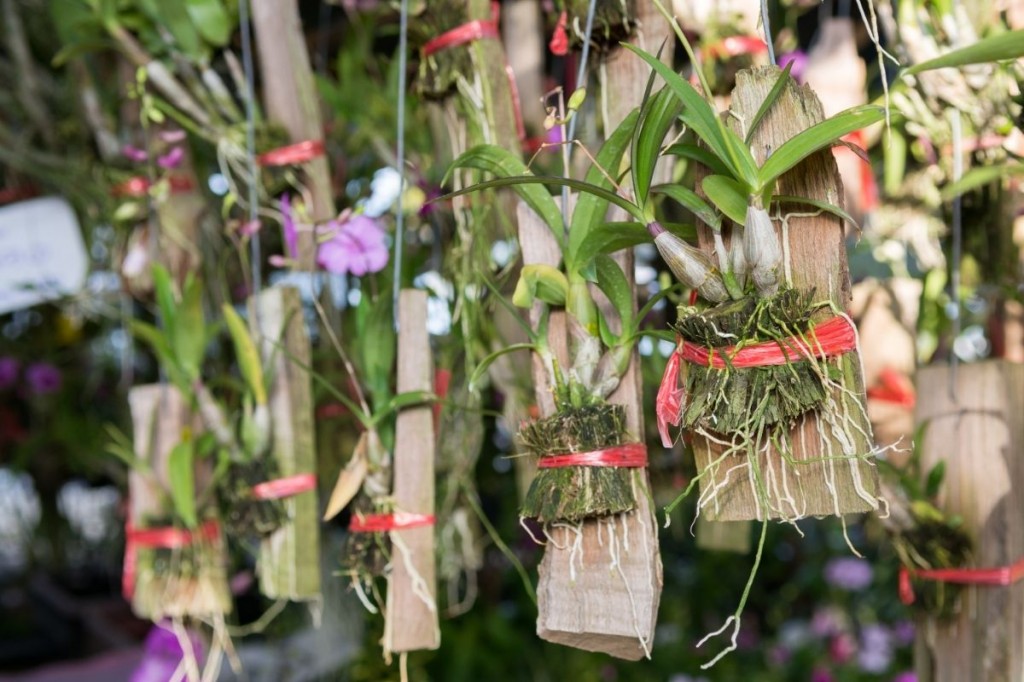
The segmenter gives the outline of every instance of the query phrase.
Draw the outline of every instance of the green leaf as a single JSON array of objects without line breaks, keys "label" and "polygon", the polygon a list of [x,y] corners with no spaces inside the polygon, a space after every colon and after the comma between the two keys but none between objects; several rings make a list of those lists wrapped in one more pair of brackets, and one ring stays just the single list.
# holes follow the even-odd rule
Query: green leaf
[{"label": "green leaf", "polygon": [[171,451],[168,458],[168,476],[172,501],[177,514],[187,527],[194,528],[197,524],[197,518],[195,494],[194,461],[194,451],[193,442],[188,438],[178,443]]},{"label": "green leaf", "polygon": [[[533,176],[517,155],[495,145],[478,145],[468,150],[453,161],[445,177],[445,183],[456,168],[471,168],[493,174],[500,180],[521,180],[524,176],[532,180]],[[565,244],[564,227],[561,211],[551,195],[545,188],[537,186],[550,183],[528,181],[507,183],[495,185],[493,181],[476,184],[442,198],[445,199],[490,188],[503,187],[511,187],[528,206],[536,212],[549,228],[560,245]]]},{"label": "green leaf", "polygon": [[169,336],[174,354],[180,367],[190,380],[198,379],[205,352],[206,344],[205,320],[202,299],[202,287],[199,281],[190,275],[186,281],[181,301],[177,309],[175,325]]},{"label": "green leaf", "polygon": [[685,288],[682,283],[676,283],[672,286],[661,290],[656,294],[650,298],[637,314],[636,319],[640,324],[660,301],[669,295],[682,292]]},{"label": "green leaf", "polygon": [[925,487],[925,494],[927,498],[932,499],[938,495],[945,476],[946,466],[946,461],[938,461],[932,468],[928,474]]},{"label": "green leaf", "polygon": [[897,194],[905,176],[907,152],[907,142],[905,137],[894,128],[888,131],[889,138],[886,144],[882,144],[884,159],[883,184],[884,192],[888,195]]},{"label": "green leaf", "polygon": [[376,425],[383,421],[391,414],[407,407],[419,406],[438,401],[437,395],[431,391],[409,391],[395,395],[391,398],[383,405],[375,411],[371,418],[371,424]]},{"label": "green leaf", "polygon": [[226,303],[222,307],[222,312],[235,348],[236,359],[253,399],[257,405],[265,405],[267,401],[267,395],[260,355],[246,325],[240,316],[230,304]]},{"label": "green leaf", "polygon": [[645,243],[650,242],[651,238],[645,226],[635,222],[607,222],[601,224],[592,230],[586,243],[580,246],[580,250],[576,255],[577,260],[582,263],[592,263],[594,258],[601,254],[606,254]]},{"label": "green leaf", "polygon": [[736,132],[722,124],[722,133],[734,170],[733,174],[743,183],[751,188],[755,187],[758,181],[758,167],[748,144],[743,141]]},{"label": "green leaf", "polygon": [[717,208],[731,220],[738,225],[744,225],[749,201],[748,196],[738,182],[728,176],[712,175],[704,178],[701,186],[706,195]]},{"label": "green leaf", "polygon": [[772,195],[772,202],[781,203],[793,203],[807,205],[831,214],[849,223],[860,231],[860,227],[852,216],[840,207],[823,201],[808,198],[786,195]]},{"label": "green leaf", "polygon": [[987,37],[971,45],[910,67],[904,73],[911,75],[926,71],[942,68],[953,67],[960,67],[975,64],[1017,59],[1024,56],[1024,29]]},{"label": "green leaf", "polygon": [[204,40],[213,45],[219,47],[225,46],[230,39],[233,32],[233,22],[221,0],[185,0],[186,9],[195,27]]},{"label": "green leaf", "polygon": [[613,305],[618,313],[623,330],[633,327],[634,301],[633,292],[620,266],[611,257],[604,255],[596,257],[597,281],[597,286]]},{"label": "green leaf", "polygon": [[796,60],[788,62],[785,68],[779,75],[775,83],[756,113],[749,126],[746,133],[745,140],[747,144],[751,143],[752,138],[764,117],[771,109],[784,91],[786,86],[790,83],[789,74]]},{"label": "green leaf", "polygon": [[516,343],[499,349],[485,356],[475,368],[469,379],[468,384],[471,390],[474,390],[477,384],[492,364],[501,357],[507,354],[523,350],[534,350],[534,344],[530,343]]},{"label": "green leaf", "polygon": [[1009,177],[1024,175],[1024,163],[1013,162],[990,166],[979,167],[972,169],[962,176],[960,180],[943,188],[941,195],[943,200],[949,200],[978,188]]},{"label": "green leaf", "polygon": [[[657,185],[653,191],[664,195],[672,199],[694,214],[710,228],[715,231],[720,231],[721,223],[721,218],[718,213],[693,191],[681,185],[673,184]],[[725,177],[723,176],[708,176],[712,177]]]},{"label": "green leaf", "polygon": [[543,264],[528,264],[523,267],[512,298],[512,303],[519,307],[530,308],[536,299],[555,306],[564,306],[568,295],[568,281],[564,273],[555,267]]},{"label": "green leaf", "polygon": [[707,149],[691,143],[677,143],[667,148],[665,153],[669,155],[676,155],[698,163],[709,169],[713,174],[730,176],[730,171],[722,161]]},{"label": "green leaf", "polygon": [[[456,191],[434,200],[439,201],[447,200],[473,192],[486,189],[497,188],[526,186],[539,184],[543,185],[564,186],[581,192],[594,194],[621,208],[639,221],[644,222],[644,216],[636,205],[613,192],[586,182],[554,176],[522,176],[502,178],[479,183],[471,187]],[[561,235],[556,235],[561,245],[565,242]]]},{"label": "green leaf", "polygon": [[165,267],[158,263],[154,263],[151,270],[153,279],[155,296],[161,316],[162,328],[166,337],[170,340],[174,336],[176,325],[177,302],[173,284],[169,273]]},{"label": "green leaf", "polygon": [[843,136],[871,125],[884,119],[884,109],[876,106],[864,105],[846,110],[799,133],[781,145],[765,162],[761,167],[758,174],[758,184],[755,188],[758,192],[770,185],[783,174],[817,151],[828,146]]},{"label": "green leaf", "polygon": [[[593,193],[583,192],[578,197],[571,217],[567,250],[564,255],[567,272],[576,272],[588,264],[578,259],[577,255],[582,245],[585,244],[591,231],[605,221],[608,210],[608,200]],[[611,178],[617,175],[622,158],[628,146],[639,115],[638,110],[633,110],[620,124],[604,144],[595,158],[595,162],[587,173],[586,183],[609,191],[613,189]]]},{"label": "green leaf", "polygon": [[139,0],[139,4],[145,13],[158,25],[166,29],[173,39],[177,48],[191,57],[199,57],[203,55],[204,47],[199,33],[188,11],[184,0]]},{"label": "green leaf", "polygon": [[652,180],[665,138],[681,109],[679,102],[666,87],[657,93],[645,107],[648,111],[638,126],[631,150],[631,162],[633,177],[633,187],[637,202],[643,208],[648,203]]},{"label": "green leaf", "polygon": [[[718,158],[725,162],[729,159],[729,154],[717,114],[708,102],[682,77],[654,56],[637,47],[626,44],[625,47],[635,53],[652,67],[665,81],[668,87],[682,103],[684,107],[681,116],[686,125],[692,129],[699,138],[705,142]],[[739,175],[736,168],[731,168],[735,175]]]}]

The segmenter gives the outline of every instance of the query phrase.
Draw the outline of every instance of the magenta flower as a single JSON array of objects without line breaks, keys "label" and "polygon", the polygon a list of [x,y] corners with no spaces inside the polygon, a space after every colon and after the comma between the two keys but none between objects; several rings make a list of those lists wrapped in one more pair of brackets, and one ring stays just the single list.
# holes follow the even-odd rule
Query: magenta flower
[{"label": "magenta flower", "polygon": [[280,210],[282,214],[282,227],[285,249],[285,257],[293,259],[297,258],[298,252],[298,238],[297,229],[292,210],[289,195],[286,194],[281,197],[279,204]]},{"label": "magenta flower", "polygon": [[798,49],[791,52],[785,53],[779,56],[778,61],[778,66],[784,69],[788,64],[792,62],[793,66],[790,73],[794,80],[801,84],[804,82],[804,76],[809,63],[809,59],[807,54],[801,50]]},{"label": "magenta flower", "polygon": [[328,241],[321,243],[318,250],[317,261],[322,268],[334,274],[350,274],[360,276],[381,271],[387,264],[389,257],[385,233],[375,220],[364,215],[355,215],[342,222],[333,221],[325,226],[325,232],[331,235]]},{"label": "magenta flower", "polygon": [[911,671],[904,671],[897,675],[893,680],[893,682],[917,682],[917,677],[915,672]]},{"label": "magenta flower", "polygon": [[17,383],[20,366],[20,362],[15,358],[7,356],[5,357],[0,357],[0,390],[6,390],[12,388]]},{"label": "magenta flower", "polygon": [[183,147],[175,146],[165,154],[158,157],[157,159],[157,163],[161,168],[168,169],[172,169],[178,167],[184,158],[185,154]]},{"label": "magenta flower", "polygon": [[[174,677],[176,671],[184,656],[182,643],[166,621],[154,625],[147,636],[144,647],[144,656],[138,667],[133,672],[129,682],[166,682]],[[199,665],[202,666],[204,654],[201,641],[195,632],[188,631],[188,643]]]},{"label": "magenta flower", "polygon": [[52,364],[44,362],[39,362],[28,366],[25,372],[25,378],[30,393],[36,395],[45,395],[53,393],[60,389],[62,382],[62,376],[60,370]]},{"label": "magenta flower", "polygon": [[853,636],[847,633],[841,633],[832,638],[829,644],[829,653],[833,661],[840,664],[848,662],[857,652],[857,643]]},{"label": "magenta flower", "polygon": [[144,150],[131,145],[126,145],[122,147],[122,155],[134,162],[143,162],[147,160],[148,156],[147,152]]},{"label": "magenta flower", "polygon": [[865,560],[852,557],[843,557],[830,560],[826,565],[824,571],[825,580],[831,585],[840,589],[850,591],[860,591],[869,586],[873,577],[873,571],[870,564]]},{"label": "magenta flower", "polygon": [[168,144],[178,144],[184,141],[186,137],[185,131],[181,129],[174,129],[162,131],[157,134],[162,141]]}]

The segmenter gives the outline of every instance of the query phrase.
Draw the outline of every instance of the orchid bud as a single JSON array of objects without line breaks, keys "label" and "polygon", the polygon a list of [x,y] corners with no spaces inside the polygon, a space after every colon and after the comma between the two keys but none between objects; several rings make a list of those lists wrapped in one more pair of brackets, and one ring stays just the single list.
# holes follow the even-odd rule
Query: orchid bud
[{"label": "orchid bud", "polygon": [[781,246],[770,217],[764,209],[753,206],[748,206],[746,214],[743,242],[743,249],[750,275],[760,295],[764,297],[773,295],[779,288],[779,269],[782,263],[782,253]]},{"label": "orchid bud", "polygon": [[714,303],[722,302],[730,297],[720,274],[709,256],[697,249],[655,223],[651,223],[648,227],[649,232],[653,235],[655,244],[663,259],[677,278],[683,283],[697,290],[704,299]]}]

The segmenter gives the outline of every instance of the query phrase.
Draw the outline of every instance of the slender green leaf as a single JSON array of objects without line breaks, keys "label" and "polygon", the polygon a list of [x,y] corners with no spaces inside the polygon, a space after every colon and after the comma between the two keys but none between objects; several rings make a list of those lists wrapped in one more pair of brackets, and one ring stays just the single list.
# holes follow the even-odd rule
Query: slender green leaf
[{"label": "slender green leaf", "polygon": [[511,301],[517,306],[526,308],[531,307],[536,300],[556,306],[564,306],[568,295],[568,281],[564,273],[555,267],[543,264],[528,264],[523,267]]},{"label": "slender green leaf", "polygon": [[851,108],[840,113],[799,133],[781,145],[765,162],[760,169],[756,190],[760,191],[770,185],[784,173],[798,164],[816,151],[829,146],[836,140],[847,134],[874,124],[884,118],[884,108],[865,105]]},{"label": "slender green leaf", "polygon": [[702,189],[712,203],[726,216],[736,224],[741,225],[745,223],[747,208],[749,204],[748,196],[738,182],[732,178],[718,175],[712,175],[704,178],[702,182]]},{"label": "slender green leaf", "polygon": [[[596,194],[610,203],[621,208],[639,221],[643,221],[644,217],[639,208],[633,203],[606,189],[581,181],[554,176],[527,176],[501,178],[480,183],[473,186],[446,195],[434,200],[441,201],[464,195],[468,193],[486,189],[535,185],[541,185],[564,186],[581,192]],[[563,240],[559,234],[559,242],[563,244]]]},{"label": "slender green leaf", "polygon": [[[492,145],[479,145],[470,149],[454,160],[445,177],[445,182],[456,168],[472,168],[493,174],[500,180],[519,180],[524,177],[531,178],[530,171],[518,156],[500,147]],[[560,209],[548,191],[538,185],[551,184],[540,182],[508,182],[496,185],[491,181],[473,185],[443,198],[448,198],[486,189],[500,187],[511,187],[530,208],[534,210],[551,230],[559,244],[564,245],[564,225]]]},{"label": "slender green leaf", "polygon": [[750,123],[746,133],[745,140],[747,144],[750,144],[752,139],[765,115],[770,111],[784,91],[786,86],[790,83],[789,74],[796,60],[789,62],[784,69],[779,75],[776,81]]},{"label": "slender green leaf", "polygon": [[905,176],[907,152],[907,142],[905,137],[893,127],[888,133],[889,137],[888,142],[882,145],[884,158],[883,185],[884,192],[889,195],[897,194]]},{"label": "slender green leaf", "polygon": [[714,174],[730,176],[730,171],[722,161],[708,150],[695,144],[687,143],[677,143],[667,148],[665,154],[679,156],[698,163],[704,166]]},{"label": "slender green leaf", "polygon": [[186,0],[185,3],[187,11],[195,27],[204,40],[217,47],[224,47],[230,39],[234,28],[232,20],[221,0]]},{"label": "slender green leaf", "polygon": [[758,184],[758,170],[757,165],[749,146],[736,132],[721,123],[723,138],[735,171],[736,178],[751,189]]},{"label": "slender green leaf", "polygon": [[173,338],[176,325],[177,302],[172,281],[168,270],[161,264],[155,263],[151,270],[154,286],[155,297],[160,311],[162,328],[167,338]]},{"label": "slender green leaf", "polygon": [[169,336],[174,354],[183,372],[191,379],[198,378],[205,353],[206,340],[205,325],[202,297],[202,288],[198,280],[190,276],[184,287],[182,298],[177,310],[175,326]]},{"label": "slender green leaf", "polygon": [[693,191],[681,185],[673,184],[657,185],[653,191],[664,195],[672,199],[694,214],[703,222],[714,231],[719,231],[721,226],[721,218],[719,214]]},{"label": "slender green leaf", "polygon": [[808,198],[786,195],[772,195],[772,202],[785,204],[786,203],[794,203],[807,205],[836,216],[843,220],[848,222],[859,230],[860,226],[853,217],[839,206],[822,201]]},{"label": "slender green leaf", "polygon": [[376,425],[383,421],[393,413],[408,407],[419,406],[438,401],[437,395],[432,391],[408,391],[394,396],[383,405],[375,411],[371,418],[371,422]]},{"label": "slender green leaf", "polygon": [[678,282],[670,287],[661,290],[649,299],[645,305],[641,308],[637,314],[637,321],[642,324],[643,321],[659,302],[670,294],[681,293],[684,289],[684,285]]},{"label": "slender green leaf", "polygon": [[1002,33],[986,38],[966,47],[953,51],[941,56],[910,67],[904,73],[911,75],[926,71],[942,68],[953,67],[960,67],[974,64],[985,63],[1016,59],[1024,57],[1024,29]]},{"label": "slender green leaf", "polygon": [[172,501],[174,507],[177,514],[187,527],[194,528],[197,524],[197,516],[195,495],[194,458],[194,444],[189,438],[178,443],[170,452],[168,458],[168,476]]},{"label": "slender green leaf", "polygon": [[204,45],[183,0],[140,0],[139,4],[156,24],[166,29],[175,42],[177,48],[191,57],[201,57],[204,51]]},{"label": "slender green leaf", "polygon": [[523,350],[532,350],[536,347],[531,343],[518,343],[506,346],[495,351],[484,357],[475,368],[469,379],[468,384],[471,390],[474,389],[479,381],[494,362],[504,355]]},{"label": "slender green leaf", "polygon": [[618,313],[623,329],[631,328],[634,312],[634,298],[632,289],[620,266],[609,256],[603,255],[596,258],[597,278],[597,286],[613,305]]},{"label": "slender green leaf", "polygon": [[[640,108],[640,114],[637,124],[634,128],[630,148],[630,168],[632,184],[634,188],[642,186],[643,182],[638,176],[638,170],[641,166],[637,157],[637,153],[640,148],[639,138],[645,123],[655,104],[651,97],[657,73],[652,69],[648,77]],[[639,205],[644,206],[644,195],[637,190],[636,194]],[[663,42],[656,56],[660,59],[666,42]]]},{"label": "slender green leaf", "polygon": [[972,169],[962,176],[960,180],[943,188],[941,195],[944,200],[948,200],[978,188],[1009,177],[1024,175],[1024,163],[1013,162],[990,166],[979,167]]},{"label": "slender green leaf", "polygon": [[[644,243],[649,242],[651,238],[645,226],[635,222],[605,222],[593,229],[586,243],[582,245],[576,256],[578,262],[591,264],[596,256],[610,253]],[[586,278],[593,281],[595,274]]]},{"label": "slender green leaf", "polygon": [[930,499],[935,498],[939,493],[945,476],[946,468],[946,462],[941,460],[932,467],[928,474],[925,487],[925,496]]},{"label": "slender green leaf", "polygon": [[637,127],[638,133],[634,140],[631,152],[631,161],[633,173],[633,186],[638,205],[645,207],[648,202],[652,180],[665,138],[681,110],[681,104],[666,87],[657,93],[650,101],[648,114]]},{"label": "slender green leaf", "polygon": [[256,404],[263,405],[267,402],[266,388],[261,359],[259,353],[247,327],[240,316],[230,304],[225,303],[222,308],[222,312],[235,348],[236,358],[243,376]]},{"label": "slender green leaf", "polygon": [[[608,200],[595,194],[584,192],[577,199],[571,217],[567,252],[564,254],[567,272],[574,272],[587,263],[578,261],[577,254],[582,244],[586,242],[591,231],[605,221],[608,210]],[[603,145],[596,157],[596,162],[587,173],[586,183],[607,190],[613,190],[613,184],[608,176],[617,176],[622,157],[628,146],[639,115],[638,111],[634,109],[621,123]]]}]

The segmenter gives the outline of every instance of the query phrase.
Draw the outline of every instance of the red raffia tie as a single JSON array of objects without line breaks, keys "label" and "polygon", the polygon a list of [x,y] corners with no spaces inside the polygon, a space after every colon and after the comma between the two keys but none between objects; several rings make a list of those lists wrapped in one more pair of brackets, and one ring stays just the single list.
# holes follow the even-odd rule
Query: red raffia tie
[{"label": "red raffia tie", "polygon": [[138,550],[147,548],[152,549],[180,549],[191,545],[200,540],[209,541],[216,540],[220,534],[219,524],[214,520],[209,520],[196,529],[190,530],[170,526],[138,529],[132,526],[130,522],[126,524],[124,559],[122,581],[122,592],[125,598],[129,600],[133,597],[137,570]]},{"label": "red raffia tie", "polygon": [[800,337],[791,337],[781,341],[769,341],[746,345],[738,350],[733,346],[717,349],[705,347],[681,340],[676,350],[669,359],[660,385],[656,401],[658,426],[664,447],[671,447],[673,442],[668,425],[678,426],[681,422],[685,390],[679,383],[682,361],[718,369],[731,368],[747,368],[780,365],[810,357],[832,357],[856,350],[857,344],[856,330],[847,318],[836,316],[816,326],[807,335],[809,343]]},{"label": "red raffia tie", "polygon": [[[477,40],[486,39],[500,39],[499,23],[500,13],[500,5],[496,2],[491,3],[492,15],[490,20],[472,20],[443,33],[424,44],[422,50],[423,56],[429,56],[440,51],[466,45]],[[521,141],[526,139],[525,126],[522,116],[519,93],[514,71],[506,59],[505,70],[509,82],[515,120],[518,136]]]},{"label": "red raffia tie", "polygon": [[566,28],[567,26],[567,12],[563,11],[560,15],[552,37],[549,43],[549,50],[555,56],[565,56],[569,51],[569,41]]},{"label": "red raffia tie", "polygon": [[591,467],[608,467],[639,468],[646,467],[648,462],[646,445],[640,443],[632,443],[593,451],[545,456],[539,458],[537,465],[540,469],[570,467],[574,466]]},{"label": "red raffia tie", "polygon": [[1002,586],[1010,586],[1024,579],[1024,557],[1012,565],[990,568],[975,568],[916,570],[901,566],[899,574],[899,597],[904,604],[909,606],[914,603],[915,597],[911,582],[911,578],[967,585]]},{"label": "red raffia tie", "polygon": [[253,494],[256,499],[263,500],[271,500],[289,497],[314,490],[317,485],[317,479],[314,474],[304,473],[263,482],[253,486]]},{"label": "red raffia tie", "polygon": [[349,531],[355,533],[385,532],[396,530],[402,530],[435,525],[435,515],[400,511],[388,514],[353,515],[349,525]]},{"label": "red raffia tie", "polygon": [[256,160],[259,166],[286,166],[297,165],[308,162],[325,154],[325,146],[323,140],[307,140],[274,149],[259,155]]},{"label": "red raffia tie", "polygon": [[724,38],[707,48],[708,57],[713,59],[728,58],[749,54],[759,54],[767,52],[767,45],[762,39],[752,36],[735,35]]},{"label": "red raffia tie", "polygon": [[885,367],[880,373],[876,385],[867,389],[866,394],[869,399],[890,403],[910,408],[914,407],[916,403],[916,395],[913,385],[906,376],[891,367]]}]

